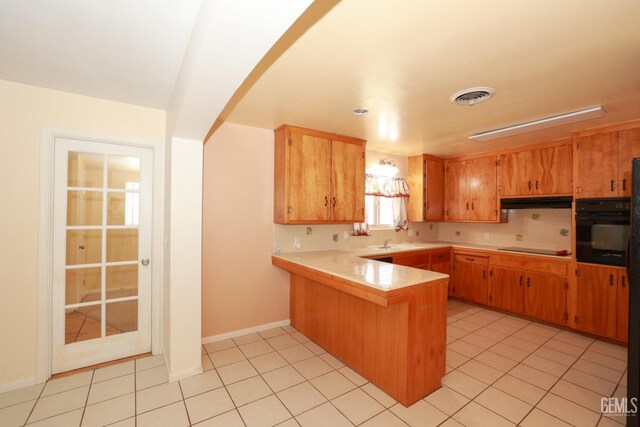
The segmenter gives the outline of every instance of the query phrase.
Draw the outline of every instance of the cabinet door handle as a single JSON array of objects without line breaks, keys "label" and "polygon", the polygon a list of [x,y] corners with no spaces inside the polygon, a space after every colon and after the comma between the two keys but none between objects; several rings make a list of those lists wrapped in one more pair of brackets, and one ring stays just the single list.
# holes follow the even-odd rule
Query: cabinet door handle
[{"label": "cabinet door handle", "polygon": [[532,184],[530,180],[528,182],[528,189],[531,190],[532,188]]},{"label": "cabinet door handle", "polygon": [[610,191],[613,192],[614,190],[614,180],[610,180]]},{"label": "cabinet door handle", "polygon": [[466,210],[469,210],[469,204],[467,201],[466,206]]},{"label": "cabinet door handle", "polygon": [[627,181],[625,177],[622,181],[622,190],[625,191],[626,191],[626,181]]},{"label": "cabinet door handle", "polygon": [[324,198],[325,201],[324,206],[327,207],[328,205],[328,198],[326,195]]},{"label": "cabinet door handle", "polygon": [[335,207],[336,205],[336,197],[333,197],[333,202],[332,207]]},{"label": "cabinet door handle", "polygon": [[535,189],[538,190],[539,188],[539,182],[537,179],[535,182]]},{"label": "cabinet door handle", "polygon": [[527,287],[530,287],[531,285],[531,281],[530,277],[527,277]]},{"label": "cabinet door handle", "polygon": [[614,286],[614,281],[613,274],[610,274],[610,286]]},{"label": "cabinet door handle", "polygon": [[622,288],[625,288],[626,286],[626,276],[623,275],[621,278],[621,284]]},{"label": "cabinet door handle", "polygon": [[486,270],[483,270],[483,279],[486,279]]},{"label": "cabinet door handle", "polygon": [[468,261],[472,262],[476,260],[474,258],[466,257],[465,259]]},{"label": "cabinet door handle", "polygon": [[521,275],[519,278],[519,285],[522,286],[523,284],[523,278]]},{"label": "cabinet door handle", "polygon": [[474,202],[472,202],[471,205],[471,209],[474,210]]}]

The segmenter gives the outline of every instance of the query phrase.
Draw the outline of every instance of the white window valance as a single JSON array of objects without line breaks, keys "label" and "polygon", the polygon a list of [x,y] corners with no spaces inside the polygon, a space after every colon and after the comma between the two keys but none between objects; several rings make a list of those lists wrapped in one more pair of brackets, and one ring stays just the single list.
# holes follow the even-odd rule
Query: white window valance
[{"label": "white window valance", "polygon": [[404,178],[387,177],[369,174],[366,174],[365,189],[365,194],[370,195],[384,197],[409,197],[409,186]]}]

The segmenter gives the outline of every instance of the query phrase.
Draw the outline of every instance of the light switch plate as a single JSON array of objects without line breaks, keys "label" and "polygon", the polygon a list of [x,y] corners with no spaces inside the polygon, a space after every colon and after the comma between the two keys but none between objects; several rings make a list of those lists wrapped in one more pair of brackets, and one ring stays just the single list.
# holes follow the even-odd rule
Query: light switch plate
[{"label": "light switch plate", "polygon": [[297,236],[293,238],[293,242],[294,246],[296,249],[300,249],[301,247],[301,241],[300,237]]}]

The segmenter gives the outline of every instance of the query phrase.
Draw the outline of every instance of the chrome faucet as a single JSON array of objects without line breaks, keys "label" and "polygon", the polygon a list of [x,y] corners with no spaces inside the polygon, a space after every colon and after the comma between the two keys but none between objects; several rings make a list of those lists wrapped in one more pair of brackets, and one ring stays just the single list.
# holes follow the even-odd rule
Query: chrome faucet
[{"label": "chrome faucet", "polygon": [[388,245],[390,241],[391,243],[392,239],[387,239],[384,241],[384,245],[385,246],[381,247],[385,249],[389,247]]}]

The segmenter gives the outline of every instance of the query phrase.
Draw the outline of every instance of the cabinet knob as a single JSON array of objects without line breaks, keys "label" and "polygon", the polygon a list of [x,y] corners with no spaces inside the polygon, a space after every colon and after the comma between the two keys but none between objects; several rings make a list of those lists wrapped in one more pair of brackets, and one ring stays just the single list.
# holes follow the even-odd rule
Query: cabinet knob
[{"label": "cabinet knob", "polygon": [[328,197],[326,196],[324,197],[325,201],[324,206],[327,207],[328,205]]},{"label": "cabinet knob", "polygon": [[530,287],[531,285],[531,281],[530,277],[527,277],[527,287]]},{"label": "cabinet knob", "polygon": [[538,190],[539,188],[539,182],[537,179],[535,182],[535,189]]},{"label": "cabinet knob", "polygon": [[613,192],[614,190],[614,182],[615,182],[614,180],[610,180],[610,191]]},{"label": "cabinet knob", "polygon": [[614,281],[613,274],[610,274],[610,286],[614,286]]},{"label": "cabinet knob", "polygon": [[335,209],[336,203],[336,198],[334,195],[333,200],[333,202],[332,207],[334,207]]},{"label": "cabinet knob", "polygon": [[530,180],[528,182],[528,189],[531,190],[532,188],[532,184]]}]

